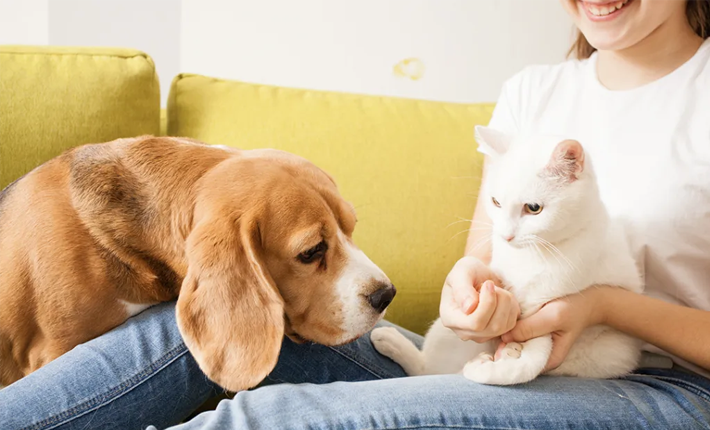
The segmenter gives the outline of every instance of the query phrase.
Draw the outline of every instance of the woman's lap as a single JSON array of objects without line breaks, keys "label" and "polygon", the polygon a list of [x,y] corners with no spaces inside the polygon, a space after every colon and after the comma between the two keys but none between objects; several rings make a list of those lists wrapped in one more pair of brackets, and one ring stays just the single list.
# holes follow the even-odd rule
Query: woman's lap
[{"label": "woman's lap", "polygon": [[542,429],[697,429],[708,428],[708,403],[683,389],[647,376],[635,376],[628,380],[589,380],[559,377],[542,377],[524,386],[504,387],[477,385],[457,375],[445,375],[358,382],[338,382],[324,385],[304,384],[295,385],[281,384],[239,394],[232,400],[221,402],[216,411],[203,413],[188,423],[174,428],[174,430],[243,428],[256,429]]},{"label": "woman's lap", "polygon": [[[668,379],[672,373],[631,376],[624,380],[594,380],[542,377],[530,384],[517,387],[493,387],[477,385],[455,375],[405,378],[401,368],[375,351],[367,336],[358,341],[335,349],[316,345],[296,345],[285,339],[279,362],[263,387],[239,394],[232,400],[223,400],[215,412],[203,413],[180,428],[388,428],[683,428],[708,428],[710,405],[705,386],[699,388]],[[220,389],[205,378],[183,344],[175,323],[173,303],[151,308],[110,333],[81,346],[20,381],[0,391],[0,428],[68,429],[81,428],[123,429],[144,428],[148,423],[163,428],[177,423]]]},{"label": "woman's lap", "polygon": [[173,302],[154,307],[140,314],[105,335],[79,346],[35,372],[0,391],[0,429],[122,429],[145,428],[148,423],[159,423],[164,426],[178,423],[210,397],[216,395],[216,386],[205,378],[185,346],[176,327]]}]

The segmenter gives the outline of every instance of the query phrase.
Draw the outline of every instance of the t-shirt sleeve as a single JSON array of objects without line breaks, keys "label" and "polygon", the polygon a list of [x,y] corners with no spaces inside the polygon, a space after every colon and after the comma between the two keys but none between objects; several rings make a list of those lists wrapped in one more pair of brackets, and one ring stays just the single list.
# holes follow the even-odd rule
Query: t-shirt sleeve
[{"label": "t-shirt sleeve", "polygon": [[521,107],[520,103],[521,83],[521,72],[507,80],[504,84],[497,102],[491,119],[488,126],[497,130],[510,134],[515,134],[519,132],[520,128],[520,113]]},{"label": "t-shirt sleeve", "polygon": [[[520,101],[521,83],[520,72],[518,74],[507,80],[504,84],[490,120],[488,126],[489,127],[507,134],[518,134],[520,130],[520,119],[521,105]],[[485,155],[489,155],[478,146],[477,150]]]}]

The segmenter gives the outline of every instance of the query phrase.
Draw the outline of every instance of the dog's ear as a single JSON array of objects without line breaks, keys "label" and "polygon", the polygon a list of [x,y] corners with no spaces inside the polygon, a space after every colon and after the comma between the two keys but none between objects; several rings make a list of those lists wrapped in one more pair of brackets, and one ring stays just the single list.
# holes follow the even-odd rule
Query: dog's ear
[{"label": "dog's ear", "polygon": [[253,387],[262,381],[276,365],[284,332],[284,317],[283,300],[263,262],[259,229],[256,221],[222,219],[216,216],[202,219],[188,236],[186,247],[186,253],[189,266],[179,294],[176,310],[178,326],[188,348],[205,374],[225,389],[235,392]]}]

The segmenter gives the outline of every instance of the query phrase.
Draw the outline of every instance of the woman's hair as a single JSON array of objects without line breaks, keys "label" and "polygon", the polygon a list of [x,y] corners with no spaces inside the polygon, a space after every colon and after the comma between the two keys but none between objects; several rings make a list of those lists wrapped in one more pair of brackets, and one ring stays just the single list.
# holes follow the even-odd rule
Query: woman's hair
[{"label": "woman's hair", "polygon": [[[690,24],[695,32],[704,39],[710,37],[710,0],[688,0],[686,4],[686,15]],[[568,52],[568,57],[573,56],[578,59],[585,59],[590,57],[596,50],[587,40],[581,31],[577,30],[577,37],[575,41]]]}]

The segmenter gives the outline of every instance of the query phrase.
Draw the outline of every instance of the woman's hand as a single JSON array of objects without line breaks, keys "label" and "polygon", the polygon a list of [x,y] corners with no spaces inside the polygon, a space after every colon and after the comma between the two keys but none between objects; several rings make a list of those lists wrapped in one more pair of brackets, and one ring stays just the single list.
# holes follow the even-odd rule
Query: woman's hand
[{"label": "woman's hand", "polygon": [[609,287],[592,287],[580,293],[554,300],[546,304],[534,314],[519,321],[511,331],[503,335],[502,339],[504,343],[515,342],[523,342],[527,340],[548,334],[552,334],[553,342],[553,350],[544,371],[555,369],[564,361],[572,345],[584,329],[590,326],[603,323],[604,319],[603,308],[600,304],[601,297]]},{"label": "woman's hand", "polygon": [[513,329],[520,314],[519,304],[511,293],[495,285],[497,278],[486,265],[476,258],[468,256],[460,259],[451,270],[444,284],[440,306],[440,313],[442,324],[456,333],[459,338],[482,343],[499,336]]}]

